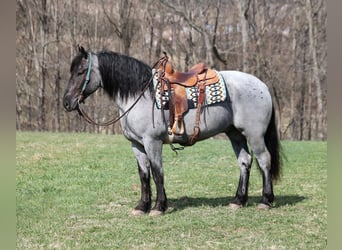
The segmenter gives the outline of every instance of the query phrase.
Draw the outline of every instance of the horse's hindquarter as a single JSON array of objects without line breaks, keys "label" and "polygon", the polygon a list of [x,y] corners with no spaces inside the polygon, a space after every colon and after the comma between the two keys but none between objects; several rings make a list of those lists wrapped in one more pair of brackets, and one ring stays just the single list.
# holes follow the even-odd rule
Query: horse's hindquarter
[{"label": "horse's hindquarter", "polygon": [[262,130],[266,129],[272,113],[272,99],[267,86],[261,80],[254,76],[240,71],[222,71],[220,72],[225,80],[231,102],[233,113],[234,126],[243,130],[248,129],[257,129],[259,124],[265,125]]}]

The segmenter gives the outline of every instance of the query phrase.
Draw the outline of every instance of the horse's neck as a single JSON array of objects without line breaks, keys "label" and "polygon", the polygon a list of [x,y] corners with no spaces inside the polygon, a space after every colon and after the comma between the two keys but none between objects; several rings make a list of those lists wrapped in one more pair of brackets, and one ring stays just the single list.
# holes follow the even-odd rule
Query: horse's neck
[{"label": "horse's neck", "polygon": [[[152,105],[152,98],[150,93],[149,90],[146,90],[143,95],[142,97],[141,94],[143,93],[135,95],[130,95],[127,99],[120,96],[120,94],[117,94],[115,97],[115,101],[118,106],[121,113],[125,112],[133,106],[141,106],[139,105],[146,106],[150,106]],[[139,100],[136,99],[140,98],[139,99]],[[151,105],[148,104],[150,104],[151,102]]]},{"label": "horse's neck", "polygon": [[119,108],[120,112],[124,112],[126,110],[132,105],[134,101],[133,98],[130,97],[126,99],[122,98],[119,93],[117,95],[116,93],[115,99],[114,97],[115,102]]}]

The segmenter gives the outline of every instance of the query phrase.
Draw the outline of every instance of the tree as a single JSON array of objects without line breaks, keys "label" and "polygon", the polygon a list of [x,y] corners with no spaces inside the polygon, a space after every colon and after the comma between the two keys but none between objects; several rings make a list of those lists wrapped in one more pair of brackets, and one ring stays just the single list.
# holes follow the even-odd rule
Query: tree
[{"label": "tree", "polygon": [[[324,139],[323,124],[323,115],[324,117],[323,104],[322,93],[320,76],[319,72],[317,54],[316,50],[317,46],[315,36],[316,38],[316,33],[315,29],[313,22],[314,15],[317,15],[313,9],[313,0],[306,0],[306,5],[305,7],[308,26],[309,44],[309,51],[312,62],[312,66],[313,82],[316,88],[316,99],[317,105],[316,109],[317,119],[317,135],[318,139],[322,140]],[[317,2],[322,6],[324,3],[324,1]]]},{"label": "tree", "polygon": [[[120,50],[125,54],[129,55],[130,49],[132,42],[133,38],[136,34],[137,28],[138,25],[134,16],[135,8],[135,1],[119,0],[121,1],[116,2],[116,5],[112,5],[110,9],[110,13],[106,12],[108,8],[110,3],[102,1],[102,5],[104,13],[107,18],[109,22],[114,28],[115,33],[121,42],[120,46]],[[118,12],[118,15],[114,14]]]},{"label": "tree", "polygon": [[[39,0],[17,0],[16,23],[17,34],[16,77],[17,90],[16,95],[16,128],[23,130],[80,131],[102,133],[121,133],[119,123],[110,128],[100,128],[87,124],[75,113],[65,113],[61,104],[62,92],[68,80],[70,64],[77,51],[77,45],[80,44],[93,52],[105,49],[123,53],[142,60],[151,65],[167,51],[177,70],[186,70],[196,63],[202,62],[218,70],[242,70],[255,75],[267,84],[273,96],[281,137],[292,139],[326,139],[327,125],[326,109],[327,105],[327,37],[326,33],[327,19],[326,0],[286,1],[246,0],[241,1],[221,0],[210,1],[200,0],[181,1],[181,0],[160,1],[144,0],[115,1],[107,0],[62,1]],[[112,100],[99,91],[87,99],[85,110],[99,121],[107,120],[116,115],[118,111]]]},{"label": "tree", "polygon": [[[186,1],[181,4],[177,5],[168,1],[160,0],[161,3],[176,14],[180,16],[185,22],[189,27],[200,34],[201,39],[204,43],[205,53],[205,60],[208,66],[213,67],[215,64],[215,59],[219,60],[222,63],[226,64],[226,61],[219,51],[218,47],[216,43],[217,39],[216,33],[218,24],[219,11],[221,7],[221,0],[216,1],[214,8],[210,8],[212,2],[206,2],[199,5],[193,1]],[[214,15],[213,23],[208,20],[210,15]],[[196,13],[199,14],[197,17]],[[192,39],[189,40],[191,43]]]},{"label": "tree", "polygon": [[240,21],[241,33],[242,53],[242,71],[247,72],[248,72],[248,47],[249,37],[248,33],[249,27],[247,19],[248,17],[248,11],[250,6],[251,0],[234,0],[234,2],[237,7],[239,17]]}]

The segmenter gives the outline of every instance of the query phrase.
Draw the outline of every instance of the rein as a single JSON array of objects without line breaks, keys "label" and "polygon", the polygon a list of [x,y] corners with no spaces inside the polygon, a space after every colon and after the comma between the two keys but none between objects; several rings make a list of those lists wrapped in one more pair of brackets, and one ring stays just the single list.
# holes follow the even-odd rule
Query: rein
[{"label": "rein", "polygon": [[130,107],[123,113],[119,116],[112,119],[106,122],[97,122],[92,119],[89,115],[87,115],[80,105],[83,101],[84,104],[83,95],[83,93],[87,86],[90,81],[90,76],[92,65],[92,55],[89,51],[88,55],[89,59],[88,68],[85,81],[83,85],[80,97],[78,100],[77,110],[80,116],[81,116],[89,123],[93,125],[102,126],[108,126],[113,124],[117,122],[122,118],[129,112],[131,111],[141,98],[142,97],[149,86],[153,79],[153,75],[150,79],[146,84],[142,90],[138,97]]},{"label": "rein", "polygon": [[152,81],[150,80],[146,85],[143,90],[142,92],[130,107],[123,113],[119,116],[112,119],[106,122],[97,122],[90,118],[80,106],[80,102],[78,100],[77,110],[82,117],[89,123],[93,125],[102,126],[108,126],[113,124],[117,122],[122,118],[129,112],[131,111],[144,94],[145,91],[149,85],[149,83]]}]

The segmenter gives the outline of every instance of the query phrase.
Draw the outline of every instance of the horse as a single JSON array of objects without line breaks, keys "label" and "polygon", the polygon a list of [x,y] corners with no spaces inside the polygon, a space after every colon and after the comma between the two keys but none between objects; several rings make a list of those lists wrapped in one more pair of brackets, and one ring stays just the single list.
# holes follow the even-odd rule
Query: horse
[{"label": "horse", "polygon": [[[108,50],[104,50],[96,52],[87,51],[79,45],[77,54],[72,60],[70,68],[70,77],[63,96],[63,106],[67,112],[79,110],[80,104],[90,95],[101,87],[118,106],[123,134],[129,140],[137,162],[141,186],[141,197],[131,214],[136,215],[148,214],[154,216],[163,214],[167,211],[168,205],[164,184],[162,153],[163,144],[177,143],[182,145],[187,143],[183,136],[170,142],[169,120],[169,110],[165,109],[157,110],[155,106],[155,89],[151,79],[153,78],[152,69],[149,65],[135,58]],[[247,205],[250,170],[252,163],[253,155],[262,174],[262,197],[256,209],[271,209],[275,198],[273,191],[273,182],[281,178],[281,166],[280,143],[275,118],[275,113],[271,95],[266,84],[253,75],[239,71],[226,70],[218,72],[224,80],[226,86],[228,97],[225,101],[204,107],[201,111],[199,124],[200,132],[196,141],[204,140],[221,133],[225,133],[229,139],[237,159],[240,170],[240,176],[236,193],[234,197],[229,203],[228,208],[237,209]],[[184,115],[184,129],[187,136],[191,136],[195,121],[196,109],[189,109]],[[151,172],[156,188],[156,196],[155,203],[152,209],[152,196],[150,184]]]}]

